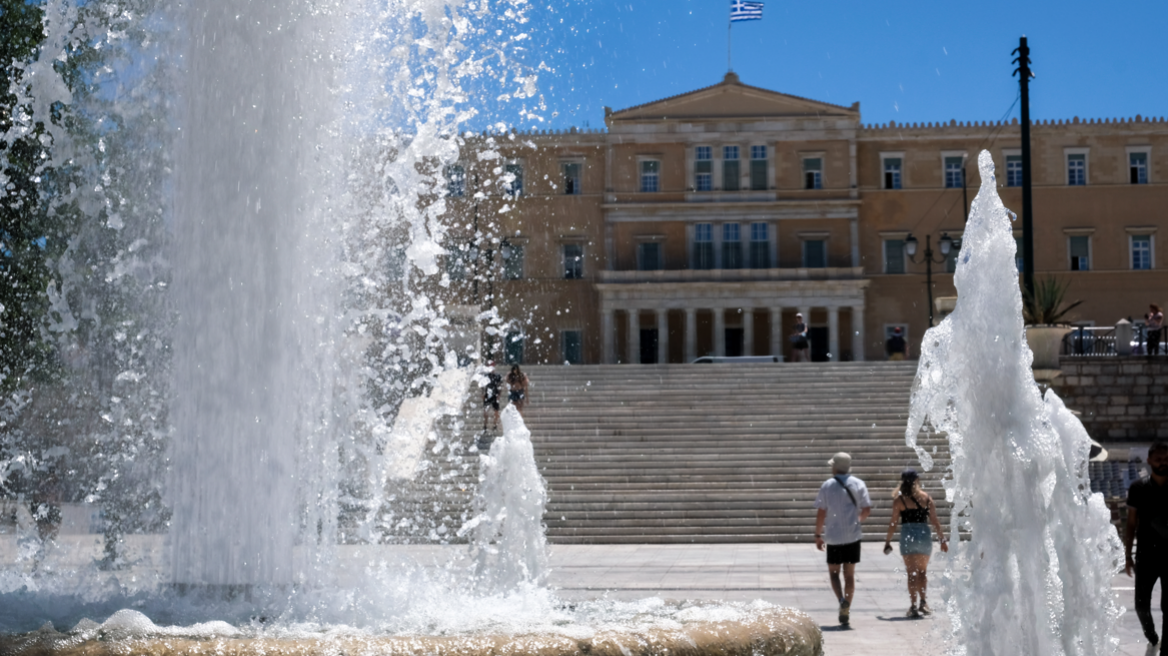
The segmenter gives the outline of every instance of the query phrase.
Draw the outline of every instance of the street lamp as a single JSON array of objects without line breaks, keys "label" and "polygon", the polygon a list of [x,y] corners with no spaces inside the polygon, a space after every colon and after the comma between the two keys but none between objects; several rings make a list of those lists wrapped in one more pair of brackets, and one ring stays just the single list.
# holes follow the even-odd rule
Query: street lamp
[{"label": "street lamp", "polygon": [[[931,235],[926,235],[926,247],[923,256],[923,261],[926,265],[926,283],[928,298],[929,327],[934,327],[934,307],[932,289],[932,266],[934,262],[938,264],[944,263],[955,242],[944,232],[939,242],[941,256],[940,260],[934,260],[934,253],[931,247]],[[920,263],[915,256],[917,252],[918,240],[910,233],[905,240],[905,249],[909,260],[915,263]]]}]

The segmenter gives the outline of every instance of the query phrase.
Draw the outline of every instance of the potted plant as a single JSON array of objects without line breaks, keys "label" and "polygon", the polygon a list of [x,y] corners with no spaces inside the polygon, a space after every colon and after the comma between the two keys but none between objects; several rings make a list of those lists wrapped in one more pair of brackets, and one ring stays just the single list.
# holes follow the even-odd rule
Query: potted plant
[{"label": "potted plant", "polygon": [[1065,299],[1070,283],[1051,277],[1036,280],[1033,293],[1025,292],[1023,296],[1023,309],[1027,342],[1033,354],[1032,368],[1036,370],[1058,370],[1060,350],[1063,338],[1072,328],[1063,320],[1069,312],[1083,302],[1081,300],[1065,304]]}]

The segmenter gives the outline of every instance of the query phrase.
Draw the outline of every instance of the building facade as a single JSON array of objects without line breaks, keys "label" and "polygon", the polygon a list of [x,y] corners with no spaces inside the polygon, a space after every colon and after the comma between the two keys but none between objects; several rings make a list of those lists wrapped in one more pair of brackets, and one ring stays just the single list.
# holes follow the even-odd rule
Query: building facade
[{"label": "building facade", "polygon": [[[991,151],[1003,202],[1018,212],[1021,205],[1020,127],[1014,122],[863,125],[858,103],[844,107],[748,86],[731,73],[719,84],[674,97],[606,114],[606,129],[484,135],[466,140],[464,162],[448,171],[451,224],[446,259],[454,300],[480,306],[494,301],[504,322],[486,347],[490,357],[525,362],[618,363],[688,362],[703,355],[782,355],[790,359],[796,312],[808,318],[813,360],[869,360],[885,358],[885,340],[897,326],[906,334],[913,357],[930,320],[928,297],[949,297],[967,211],[980,183],[975,159],[982,148]],[[1133,119],[1038,122],[1031,126],[1036,275],[1069,280],[1069,299],[1084,301],[1071,318],[1086,325],[1109,325],[1122,318],[1141,319],[1149,303],[1168,305],[1168,259],[1157,252],[1156,239],[1168,206],[1168,122],[1137,117]],[[906,246],[910,233],[920,246],[913,257]],[[923,262],[927,245],[932,247],[933,263]],[[942,237],[954,247],[941,255]]]}]

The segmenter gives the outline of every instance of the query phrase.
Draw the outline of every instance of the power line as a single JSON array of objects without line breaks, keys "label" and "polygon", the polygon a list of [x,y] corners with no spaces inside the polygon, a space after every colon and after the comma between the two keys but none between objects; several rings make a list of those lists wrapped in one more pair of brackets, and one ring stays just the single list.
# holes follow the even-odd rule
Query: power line
[{"label": "power line", "polygon": [[[1020,91],[1014,100],[1007,110],[1003,114],[994,130],[983,139],[976,149],[976,152],[980,152],[987,145],[987,141],[991,146],[996,140],[998,135],[1006,125],[1005,120],[1013,110],[1020,100]],[[915,232],[921,223],[925,220],[948,190],[944,189],[938,193],[933,202],[928,208],[913,225],[909,232]],[[956,198],[946,210],[946,216],[951,211],[958,201]],[[965,176],[963,170],[963,185]]]}]

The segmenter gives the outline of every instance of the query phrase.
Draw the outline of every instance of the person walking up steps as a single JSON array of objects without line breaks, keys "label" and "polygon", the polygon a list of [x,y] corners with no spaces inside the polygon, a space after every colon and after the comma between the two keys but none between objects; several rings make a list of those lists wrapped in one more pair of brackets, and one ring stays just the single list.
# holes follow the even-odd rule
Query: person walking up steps
[{"label": "person walking up steps", "polygon": [[[1148,654],[1154,654],[1158,644],[1160,656],[1168,656],[1168,644],[1158,636],[1151,608],[1152,591],[1157,581],[1161,583],[1161,610],[1168,608],[1168,443],[1157,441],[1149,449],[1147,460],[1151,472],[1149,478],[1141,478],[1129,487],[1127,502],[1128,515],[1124,534],[1125,556],[1125,572],[1130,578],[1134,573],[1135,581],[1134,608],[1145,636],[1149,643]],[[1138,547],[1133,555],[1133,543]]]},{"label": "person walking up steps", "polygon": [[[850,607],[854,595],[855,579],[855,565],[860,562],[862,530],[861,524],[870,514],[872,505],[866,485],[861,479],[850,475],[852,457],[843,451],[834,455],[828,463],[832,469],[832,476],[822,484],[815,502],[817,513],[815,536],[816,549],[825,552],[832,588],[839,602],[839,623],[844,626],[850,625]],[[843,575],[843,585],[840,579],[841,571]]]},{"label": "person walking up steps", "polygon": [[899,546],[906,568],[911,605],[905,616],[917,618],[932,612],[926,600],[927,578],[927,568],[933,547],[930,523],[934,527],[939,538],[942,551],[948,552],[948,543],[945,537],[932,498],[921,489],[919,476],[915,469],[909,468],[902,473],[900,486],[893,492],[894,500],[891,519],[884,546],[885,555],[892,553],[891,539],[896,527],[900,524],[900,539]]},{"label": "person walking up steps", "polygon": [[486,377],[486,383],[483,389],[483,431],[488,429],[488,419],[493,415],[493,426],[497,431],[499,427],[500,399],[502,380],[502,376],[495,371],[495,361],[489,361],[485,369]]}]

